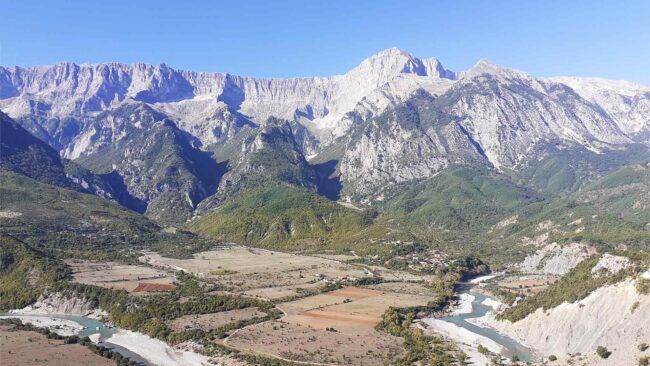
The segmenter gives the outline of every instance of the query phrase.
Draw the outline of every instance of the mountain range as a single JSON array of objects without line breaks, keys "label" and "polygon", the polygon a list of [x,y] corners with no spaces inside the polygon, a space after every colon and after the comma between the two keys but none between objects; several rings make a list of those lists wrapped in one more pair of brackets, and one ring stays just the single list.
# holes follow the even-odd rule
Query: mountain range
[{"label": "mountain range", "polygon": [[[625,170],[643,169],[650,156],[650,87],[636,83],[577,77],[538,77],[483,61],[461,73],[445,69],[437,59],[421,59],[393,47],[372,56],[344,75],[280,80],[178,70],[162,65],[103,63],[94,65],[63,63],[52,66],[0,68],[0,107],[2,114],[3,169],[38,182],[107,199],[149,217],[152,225],[185,227],[225,239],[285,241],[291,238],[332,240],[342,233],[369,232],[369,239],[395,231],[378,228],[378,215],[432,229],[467,230],[483,219],[485,228],[521,210],[553,200],[599,201],[584,193],[612,175],[627,177]],[[270,218],[269,203],[280,197],[294,197],[303,197],[290,205],[272,205],[281,219]],[[648,211],[645,186],[630,199],[636,210]],[[251,228],[251,220],[264,216],[262,227]],[[619,203],[615,216],[623,212]],[[227,215],[241,217],[233,222]]]}]

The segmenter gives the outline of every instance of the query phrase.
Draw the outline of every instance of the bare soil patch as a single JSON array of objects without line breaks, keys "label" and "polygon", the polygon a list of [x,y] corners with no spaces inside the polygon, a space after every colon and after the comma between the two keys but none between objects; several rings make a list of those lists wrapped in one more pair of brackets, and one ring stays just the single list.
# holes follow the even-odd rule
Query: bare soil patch
[{"label": "bare soil patch", "polygon": [[87,348],[78,344],[64,344],[63,340],[57,340],[49,339],[45,336],[39,333],[31,331],[12,330],[13,326],[3,326],[0,326],[0,364],[4,366],[47,365],[57,366],[80,365],[115,365],[114,361],[102,357],[93,353]]},{"label": "bare soil patch", "polygon": [[216,313],[190,315],[182,316],[167,323],[174,331],[182,331],[188,329],[200,329],[206,331],[220,327],[239,320],[246,320],[254,318],[260,318],[266,316],[267,314],[258,310],[256,307],[240,309]]},{"label": "bare soil patch", "polygon": [[423,283],[401,282],[386,282],[382,283],[368,286],[368,288],[381,291],[388,292],[393,292],[416,295],[427,296],[432,296],[433,294],[432,290],[426,287]]},{"label": "bare soil patch", "polygon": [[496,282],[497,286],[501,289],[515,293],[520,293],[528,295],[532,294],[536,294],[544,290],[551,284],[559,280],[560,276],[548,275],[519,275],[513,276],[504,277]]},{"label": "bare soil patch", "polygon": [[232,246],[195,254],[193,259],[181,259],[167,258],[155,253],[147,253],[139,259],[154,265],[176,270],[182,270],[193,273],[207,281],[224,286],[229,292],[269,299],[279,299],[299,295],[301,289],[315,288],[326,281],[350,280],[372,276],[360,266],[343,263],[331,259],[251,248]]},{"label": "bare soil patch", "polygon": [[132,293],[137,288],[140,283],[170,285],[174,280],[174,276],[165,271],[152,268],[142,265],[127,265],[113,262],[74,260],[67,260],[66,262],[72,269],[75,282],[115,289],[123,289]]},{"label": "bare soil patch", "polygon": [[225,341],[225,345],[242,351],[293,361],[325,364],[356,365],[360,366],[373,365],[391,365],[404,351],[402,345],[403,340],[375,330],[371,327],[363,327],[344,332],[340,331],[330,331],[297,324],[278,321],[257,324],[241,329]]},{"label": "bare soil patch", "polygon": [[132,292],[172,292],[176,289],[176,285],[170,284],[148,283],[140,282],[137,286]]},{"label": "bare soil patch", "polygon": [[246,352],[301,362],[350,365],[374,365],[391,364],[403,351],[402,344],[403,340],[375,330],[374,326],[380,321],[382,315],[389,306],[402,307],[424,305],[434,297],[353,287],[347,287],[337,290],[281,304],[277,306],[287,314],[281,320],[262,323],[243,328],[236,332],[225,341],[224,345]]}]

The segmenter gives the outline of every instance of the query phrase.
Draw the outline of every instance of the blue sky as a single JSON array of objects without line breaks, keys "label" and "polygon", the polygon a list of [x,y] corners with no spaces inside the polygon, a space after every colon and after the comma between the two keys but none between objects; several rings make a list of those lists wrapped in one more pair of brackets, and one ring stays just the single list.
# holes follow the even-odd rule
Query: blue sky
[{"label": "blue sky", "polygon": [[404,49],[421,58],[436,57],[450,70],[465,70],[481,58],[541,76],[560,75],[596,76],[637,81],[650,85],[650,0],[622,1],[577,0],[553,1],[466,0],[454,1],[341,1],[335,0],[269,1],[62,1],[0,0],[0,64],[4,66],[26,66],[52,64],[61,61],[86,62],[165,63],[171,67],[201,71],[218,71],[251,76],[286,77],[341,74],[375,52],[393,46]]}]

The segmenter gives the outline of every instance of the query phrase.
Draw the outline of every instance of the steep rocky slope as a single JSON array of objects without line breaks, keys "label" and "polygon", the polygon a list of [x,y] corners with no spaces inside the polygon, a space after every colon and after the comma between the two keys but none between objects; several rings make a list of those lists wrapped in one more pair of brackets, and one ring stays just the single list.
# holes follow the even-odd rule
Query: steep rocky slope
[{"label": "steep rocky slope", "polygon": [[[65,157],[77,161],[75,182],[92,186],[96,192],[147,214],[165,224],[178,224],[224,202],[257,177],[290,183],[331,197],[364,204],[377,204],[393,198],[404,187],[426,181],[454,166],[493,170],[518,186],[532,188],[550,195],[573,193],[593,179],[648,157],[646,106],[650,97],[647,87],[632,83],[570,78],[539,78],[484,61],[463,72],[450,72],[434,59],[423,60],[396,48],[378,52],[344,75],[280,80],[243,77],[222,73],[198,73],[163,66],[115,64],[77,65],[69,63],[29,68],[0,68],[0,108]],[[107,177],[96,178],[85,168],[100,172]],[[174,152],[159,149],[170,143]],[[175,216],[168,212],[173,209],[183,213]]]},{"label": "steep rocky slope", "polygon": [[108,174],[112,172],[117,173],[129,195],[133,197],[132,208],[141,212],[161,223],[168,224],[181,224],[190,218],[198,203],[215,192],[223,171],[222,167],[215,162],[210,153],[194,148],[187,139],[182,131],[178,129],[174,123],[168,120],[152,123],[149,128],[134,131],[113,144],[108,144],[94,153],[79,159],[80,163],[97,171]]},{"label": "steep rocky slope", "polygon": [[613,365],[614,358],[624,362],[619,364],[633,364],[637,358],[633,356],[638,353],[637,344],[648,341],[650,325],[650,296],[641,294],[635,289],[634,281],[630,280],[598,289],[585,298],[576,303],[565,303],[553,309],[545,311],[540,309],[524,319],[514,323],[493,321],[490,324],[504,333],[538,350],[545,356],[554,355],[564,358],[569,354],[581,353],[586,354],[595,353],[597,346],[604,346],[614,352],[610,363],[595,358],[593,364],[603,363]]},{"label": "steep rocky slope", "polygon": [[42,182],[71,188],[74,184],[66,177],[64,165],[56,151],[42,141],[33,136],[5,114],[0,111],[0,166],[5,169],[21,174]]}]

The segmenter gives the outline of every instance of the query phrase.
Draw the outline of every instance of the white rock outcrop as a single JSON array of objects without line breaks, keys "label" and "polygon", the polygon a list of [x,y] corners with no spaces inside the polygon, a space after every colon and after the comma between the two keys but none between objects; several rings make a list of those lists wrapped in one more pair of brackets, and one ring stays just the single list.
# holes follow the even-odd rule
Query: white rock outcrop
[{"label": "white rock outcrop", "polygon": [[[646,132],[650,130],[650,87],[632,83],[575,78],[538,78],[482,60],[466,72],[447,71],[437,59],[420,59],[400,49],[392,48],[377,53],[343,75],[286,79],[268,79],[238,76],[225,73],[211,73],[177,70],[165,65],[125,64],[114,63],[86,64],[61,63],[53,66],[0,68],[0,109],[15,118],[27,116],[34,118],[35,129],[67,158],[74,159],[93,153],[141,129],[149,129],[156,122],[169,118],[194,141],[203,146],[218,145],[233,140],[244,126],[258,128],[271,116],[284,119],[302,127],[298,140],[305,155],[314,157],[331,147],[340,154],[340,170],[344,184],[352,187],[345,196],[382,196],[384,187],[401,182],[429,178],[450,164],[474,161],[499,169],[520,167],[549,145],[559,149],[584,148],[598,153],[634,142],[649,143]],[[394,108],[412,101],[400,114],[377,119]]]},{"label": "white rock outcrop", "polygon": [[566,274],[583,260],[596,252],[594,248],[584,244],[578,243],[573,243],[563,246],[557,243],[553,243],[543,247],[533,254],[528,256],[520,263],[515,266],[520,272],[539,274],[562,275]]},{"label": "white rock outcrop", "polygon": [[492,316],[487,323],[501,332],[540,351],[544,355],[564,356],[568,354],[580,353],[584,354],[593,353],[598,346],[604,346],[621,354],[629,353],[631,359],[636,352],[636,344],[650,340],[650,296],[637,293],[633,279],[600,288],[576,303],[565,303],[546,311],[539,309],[525,318],[514,323],[507,321],[498,321]]}]

